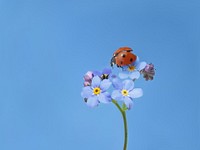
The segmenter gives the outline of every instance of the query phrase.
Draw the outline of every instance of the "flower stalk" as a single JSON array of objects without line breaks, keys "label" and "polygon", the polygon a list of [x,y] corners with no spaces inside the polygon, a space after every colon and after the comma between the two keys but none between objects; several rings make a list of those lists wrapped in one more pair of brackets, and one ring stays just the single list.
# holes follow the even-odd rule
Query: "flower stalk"
[{"label": "flower stalk", "polygon": [[124,124],[124,145],[123,150],[127,150],[128,136],[128,129],[127,124],[126,113],[126,109],[121,108],[119,104],[118,104],[116,100],[112,100],[112,101],[120,111],[122,115]]}]

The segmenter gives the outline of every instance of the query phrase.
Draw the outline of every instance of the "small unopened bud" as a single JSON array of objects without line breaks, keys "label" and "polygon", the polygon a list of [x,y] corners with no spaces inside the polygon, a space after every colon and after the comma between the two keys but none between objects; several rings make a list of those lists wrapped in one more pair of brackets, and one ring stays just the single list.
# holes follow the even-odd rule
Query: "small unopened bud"
[{"label": "small unopened bud", "polygon": [[146,79],[144,80],[153,80],[155,73],[155,69],[153,64],[151,63],[149,64],[147,64],[144,69],[143,69],[139,72],[144,75],[142,76]]},{"label": "small unopened bud", "polygon": [[84,84],[83,82],[84,86],[90,86],[92,81],[93,76],[94,76],[92,72],[90,71],[89,71],[84,75],[83,79],[84,77]]}]

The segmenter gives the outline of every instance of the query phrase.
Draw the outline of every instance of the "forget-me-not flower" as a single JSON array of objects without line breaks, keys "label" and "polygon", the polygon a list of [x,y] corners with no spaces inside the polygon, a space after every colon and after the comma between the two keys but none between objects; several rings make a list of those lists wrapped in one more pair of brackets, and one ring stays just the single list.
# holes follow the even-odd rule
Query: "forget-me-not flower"
[{"label": "forget-me-not flower", "polygon": [[111,102],[111,97],[109,93],[110,92],[107,92],[108,89],[112,83],[111,83],[109,79],[105,79],[103,80],[98,76],[94,76],[92,79],[91,85],[89,86],[87,86],[83,87],[81,94],[81,96],[85,99],[88,106],[93,107],[97,106],[100,102],[103,103],[107,103]]},{"label": "forget-me-not flower", "polygon": [[115,79],[114,81],[113,79],[113,84],[114,88],[115,88],[117,89],[113,91],[111,97],[115,100],[119,101],[123,101],[127,108],[130,109],[131,109],[131,108],[133,104],[133,100],[134,98],[138,98],[142,96],[143,94],[143,90],[140,88],[134,88],[134,82],[131,80],[124,80],[122,83],[121,80],[117,79]]}]

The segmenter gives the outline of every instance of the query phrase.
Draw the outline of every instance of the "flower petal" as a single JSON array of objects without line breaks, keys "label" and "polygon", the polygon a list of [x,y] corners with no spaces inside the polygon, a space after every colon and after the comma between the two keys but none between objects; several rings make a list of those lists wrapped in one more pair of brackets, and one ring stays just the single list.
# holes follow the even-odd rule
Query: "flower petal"
[{"label": "flower petal", "polygon": [[104,93],[99,94],[98,99],[101,103],[107,103],[111,102],[111,98],[108,92],[104,92]]},{"label": "flower petal", "polygon": [[131,90],[134,88],[134,82],[131,80],[127,80],[123,81],[123,89],[130,91]]},{"label": "flower petal", "polygon": [[144,69],[147,64],[147,63],[143,61],[144,62],[140,62],[137,66],[137,70],[139,70],[139,71],[143,69]]},{"label": "flower petal", "polygon": [[140,73],[137,71],[133,71],[129,76],[132,80],[137,79],[140,77]]},{"label": "flower petal", "polygon": [[99,76],[95,76],[92,80],[92,87],[96,87],[100,85],[101,80]]},{"label": "flower petal", "polygon": [[90,86],[85,86],[87,87],[83,87],[81,94],[81,95],[83,98],[87,98],[91,97],[93,92]]},{"label": "flower petal", "polygon": [[93,97],[89,97],[87,100],[87,103],[86,103],[89,107],[93,107],[92,108],[98,105],[99,103],[98,98],[97,100],[97,96],[91,96]]},{"label": "flower petal", "polygon": [[97,71],[93,71],[93,75],[96,76],[101,76],[101,72]]},{"label": "flower petal", "polygon": [[139,63],[139,58],[138,55],[135,62],[138,63]]},{"label": "flower petal", "polygon": [[124,71],[119,73],[119,77],[122,79],[125,79],[129,77],[129,72],[125,71],[127,72]]},{"label": "flower petal", "polygon": [[111,95],[112,99],[120,101],[124,98],[123,97],[121,93],[122,92],[118,90],[114,90]]},{"label": "flower petal", "polygon": [[129,92],[129,96],[132,98],[138,98],[142,96],[143,96],[143,90],[140,88],[137,88],[133,89],[133,90]]},{"label": "flower petal", "polygon": [[110,100],[111,102],[111,96],[109,92],[104,92],[104,96],[105,94]]},{"label": "flower petal", "polygon": [[102,80],[102,82],[100,83],[100,87],[102,91],[106,91],[110,86],[112,83],[109,81],[111,80],[106,79]]},{"label": "flower petal", "polygon": [[110,74],[111,73],[111,69],[109,68],[105,68],[102,72],[102,74]]},{"label": "flower petal", "polygon": [[116,89],[120,89],[120,91],[123,87],[123,84],[122,83],[118,78],[114,78],[112,81],[113,87]]},{"label": "flower petal", "polygon": [[131,109],[133,105],[133,101],[131,100],[132,99],[126,96],[125,98],[124,96],[124,102],[127,108],[130,109]]},{"label": "flower petal", "polygon": [[129,67],[129,65],[124,65],[126,66],[122,66],[122,71],[127,71]]}]

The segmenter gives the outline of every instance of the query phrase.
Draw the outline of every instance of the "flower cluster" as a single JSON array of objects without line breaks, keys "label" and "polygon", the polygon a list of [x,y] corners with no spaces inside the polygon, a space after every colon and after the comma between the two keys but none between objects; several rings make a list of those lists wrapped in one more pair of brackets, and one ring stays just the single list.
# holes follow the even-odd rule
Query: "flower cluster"
[{"label": "flower cluster", "polygon": [[121,67],[121,71],[117,75],[112,72],[112,68],[106,68],[102,71],[89,71],[84,75],[83,80],[84,78],[84,82],[83,84],[84,86],[82,90],[81,95],[84,99],[86,103],[89,107],[93,107],[97,106],[101,103],[109,103],[113,100],[117,101],[122,103],[125,108],[125,110],[127,109],[131,109],[133,105],[133,100],[142,96],[144,91],[140,88],[134,88],[135,82],[142,74],[146,81],[147,80],[152,80],[155,74],[154,64],[147,64],[147,63],[143,61],[139,61],[139,59],[137,55],[137,60],[132,63],[128,65],[124,66]]}]

